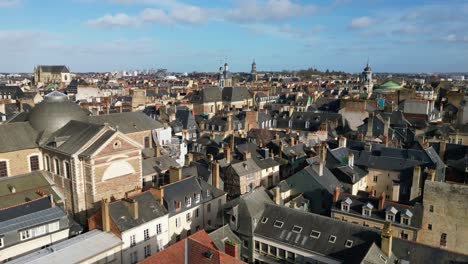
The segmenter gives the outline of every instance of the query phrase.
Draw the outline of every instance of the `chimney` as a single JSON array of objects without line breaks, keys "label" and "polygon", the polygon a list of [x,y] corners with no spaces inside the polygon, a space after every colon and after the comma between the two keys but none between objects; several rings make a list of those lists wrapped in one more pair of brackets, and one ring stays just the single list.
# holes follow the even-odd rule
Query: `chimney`
[{"label": "chimney", "polygon": [[172,122],[176,120],[176,113],[175,112],[171,112],[169,116],[169,122]]},{"label": "chimney", "polygon": [[225,253],[237,259],[239,258],[238,248],[239,248],[238,244],[235,243],[229,240],[226,240],[224,243],[224,249]]},{"label": "chimney", "polygon": [[101,203],[102,221],[102,227],[104,232],[109,232],[110,230],[110,220],[109,207],[109,203],[107,199],[103,199]]},{"label": "chimney", "polygon": [[430,180],[434,182],[435,180],[436,174],[436,170],[434,169],[430,169],[428,173],[429,175]]},{"label": "chimney", "polygon": [[279,157],[282,158],[283,156],[284,145],[282,140],[280,140],[279,145]]},{"label": "chimney", "polygon": [[295,137],[294,136],[290,136],[290,144],[291,146],[295,146],[296,144]]},{"label": "chimney", "polygon": [[326,160],[327,152],[327,143],[325,142],[323,142],[320,147],[320,148],[319,152],[320,150],[319,156],[320,154],[320,159],[321,161],[325,161]]},{"label": "chimney", "polygon": [[291,117],[294,111],[294,109],[291,105],[288,110],[289,110],[289,116]]},{"label": "chimney", "polygon": [[365,145],[365,151],[371,152],[372,150],[372,144],[370,142],[366,142]]},{"label": "chimney", "polygon": [[156,143],[154,148],[155,150],[155,157],[160,157],[161,155],[161,150],[159,145],[157,144],[159,143]]},{"label": "chimney", "polygon": [[388,147],[389,139],[388,141],[388,136],[383,136],[383,142],[386,147]]},{"label": "chimney", "polygon": [[277,185],[274,189],[274,200],[275,204],[280,205],[281,205],[281,193],[279,185],[278,187]]},{"label": "chimney", "polygon": [[174,166],[170,167],[170,183],[173,183],[182,180],[182,168],[180,167],[172,167]]},{"label": "chimney", "polygon": [[378,209],[381,210],[384,208],[385,200],[386,199],[385,196],[385,192],[382,192],[379,198],[378,205]]},{"label": "chimney", "polygon": [[339,186],[336,186],[333,194],[333,203],[336,203],[339,199],[341,190]]},{"label": "chimney", "polygon": [[368,118],[367,127],[367,131],[366,135],[370,140],[373,136],[373,113],[370,113]]},{"label": "chimney", "polygon": [[319,176],[322,176],[323,175],[324,163],[323,161],[315,161],[313,164],[313,168]]},{"label": "chimney", "polygon": [[322,121],[322,124],[321,122],[319,130],[322,131],[327,131],[328,128],[327,123],[329,121]]},{"label": "chimney", "polygon": [[55,207],[55,205],[54,198],[52,194],[47,195],[49,196],[49,200],[51,205],[51,207]]},{"label": "chimney", "polygon": [[216,188],[219,189],[220,189],[220,168],[218,162],[211,162],[211,174],[212,180],[211,185]]},{"label": "chimney", "polygon": [[232,123],[233,122],[232,119],[232,112],[230,112],[229,114],[228,112],[227,119],[228,127],[228,131],[232,133],[233,128]]},{"label": "chimney", "polygon": [[245,152],[244,153],[244,159],[245,161],[249,159],[251,159],[251,152],[247,151]]},{"label": "chimney", "polygon": [[419,166],[415,166],[413,170],[413,176],[411,189],[410,200],[412,200],[416,198],[420,195],[420,185],[421,167]]},{"label": "chimney", "polygon": [[439,154],[439,155],[442,160],[444,160],[446,148],[446,144],[445,140],[441,140],[443,141],[440,141]]},{"label": "chimney", "polygon": [[227,164],[228,163],[232,162],[231,161],[231,149],[229,145],[226,145],[224,151]]},{"label": "chimney", "polygon": [[275,140],[279,140],[280,138],[280,137],[279,133],[276,133],[275,136]]},{"label": "chimney", "polygon": [[290,202],[290,207],[294,209],[296,209],[297,208],[297,204],[295,200],[293,198]]},{"label": "chimney", "polygon": [[230,141],[230,149],[233,151],[235,151],[235,138],[234,134],[231,134]]},{"label": "chimney", "polygon": [[390,124],[390,117],[387,117],[384,124],[384,129],[383,133],[384,137],[387,137],[388,139]]},{"label": "chimney", "polygon": [[348,154],[348,166],[352,168],[354,167],[354,153],[350,152]]},{"label": "chimney", "polygon": [[193,160],[193,153],[187,153],[186,156],[186,165],[188,166]]},{"label": "chimney", "polygon": [[139,214],[138,201],[137,201],[134,199],[128,198],[124,198],[123,201],[125,205],[129,211],[133,219],[137,220],[139,218]]},{"label": "chimney", "polygon": [[381,251],[388,257],[390,257],[392,254],[392,234],[391,223],[389,222],[385,222],[384,227],[381,232]]},{"label": "chimney", "polygon": [[340,136],[339,141],[339,147],[346,147],[347,143],[347,138],[343,136]]}]

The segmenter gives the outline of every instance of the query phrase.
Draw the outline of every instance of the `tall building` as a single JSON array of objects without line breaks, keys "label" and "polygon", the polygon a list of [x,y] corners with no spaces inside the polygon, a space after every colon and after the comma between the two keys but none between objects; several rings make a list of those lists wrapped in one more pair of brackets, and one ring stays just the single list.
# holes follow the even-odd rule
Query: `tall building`
[{"label": "tall building", "polygon": [[67,84],[71,82],[71,74],[69,70],[66,66],[62,65],[40,65],[34,68],[34,80],[35,84],[42,83],[42,84],[57,83],[63,83]]},{"label": "tall building", "polygon": [[373,85],[372,74],[372,70],[368,62],[367,62],[366,66],[363,71],[362,74],[362,88],[365,89],[365,92],[370,93],[374,92],[373,91]]},{"label": "tall building", "polygon": [[232,87],[233,84],[232,79],[232,74],[229,70],[229,68],[228,63],[224,63],[224,68],[222,67],[219,68],[219,72],[218,76],[219,86],[221,89],[225,87]]},{"label": "tall building", "polygon": [[254,59],[252,64],[251,67],[251,80],[253,81],[257,81],[257,72],[255,59]]}]

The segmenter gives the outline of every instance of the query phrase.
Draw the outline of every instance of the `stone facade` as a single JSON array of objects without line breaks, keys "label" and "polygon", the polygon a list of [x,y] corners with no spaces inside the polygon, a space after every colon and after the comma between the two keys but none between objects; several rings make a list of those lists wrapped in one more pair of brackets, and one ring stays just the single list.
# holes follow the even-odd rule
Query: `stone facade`
[{"label": "stone facade", "polygon": [[30,159],[31,156],[37,155],[39,160],[39,170],[43,170],[42,155],[41,151],[37,147],[32,149],[25,149],[12,152],[1,153],[0,157],[0,161],[7,161],[7,168],[8,176],[14,176],[23,174],[31,172],[31,168]]},{"label": "stone facade", "polygon": [[426,181],[424,189],[424,196],[423,200],[424,208],[423,225],[420,234],[420,242],[431,246],[438,247],[464,254],[468,254],[468,222],[465,220],[468,219],[468,205],[467,201],[468,193],[468,186],[461,184],[455,184],[439,182]]}]

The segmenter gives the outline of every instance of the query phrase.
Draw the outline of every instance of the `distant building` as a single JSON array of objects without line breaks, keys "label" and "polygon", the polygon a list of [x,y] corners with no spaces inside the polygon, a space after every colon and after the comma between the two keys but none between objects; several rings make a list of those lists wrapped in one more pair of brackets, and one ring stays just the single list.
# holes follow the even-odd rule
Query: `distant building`
[{"label": "distant building", "polygon": [[255,60],[254,60],[251,66],[251,70],[250,77],[251,81],[257,81],[258,77],[257,72],[256,64]]},{"label": "distant building", "polygon": [[373,92],[373,86],[372,71],[371,66],[370,68],[369,64],[368,62],[362,73],[362,83],[363,87],[365,90],[365,92],[369,93],[369,94]]},{"label": "distant building", "polygon": [[62,65],[40,65],[35,67],[34,72],[34,80],[36,85],[40,83],[44,85],[51,83],[55,83],[59,84],[60,83],[69,84],[71,81],[71,74],[69,70],[66,66]]},{"label": "distant building", "polygon": [[224,66],[224,68],[222,67],[219,68],[218,79],[218,84],[220,88],[229,87],[233,87],[232,74],[229,70],[229,67],[227,63],[225,63]]}]

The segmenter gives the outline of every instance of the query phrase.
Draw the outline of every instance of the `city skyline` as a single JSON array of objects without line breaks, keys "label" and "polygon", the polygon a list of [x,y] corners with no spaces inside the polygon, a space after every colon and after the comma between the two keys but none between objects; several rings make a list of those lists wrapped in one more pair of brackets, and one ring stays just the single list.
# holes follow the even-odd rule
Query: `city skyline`
[{"label": "city skyline", "polygon": [[80,0],[60,1],[0,0],[0,20],[3,26],[0,30],[0,47],[4,54],[0,66],[0,72],[31,72],[34,66],[40,64],[65,64],[75,72],[108,71],[119,69],[165,68],[178,72],[205,71],[214,72],[226,60],[233,72],[248,72],[253,58],[257,61],[259,71],[297,70],[313,67],[323,70],[330,69],[355,73],[361,71],[368,57],[374,72],[468,72],[468,63],[461,54],[468,54],[468,31],[465,26],[468,22],[468,3],[461,1],[410,1],[355,0],[315,1],[269,0],[244,1],[240,0],[216,2],[207,1],[143,0]]}]

